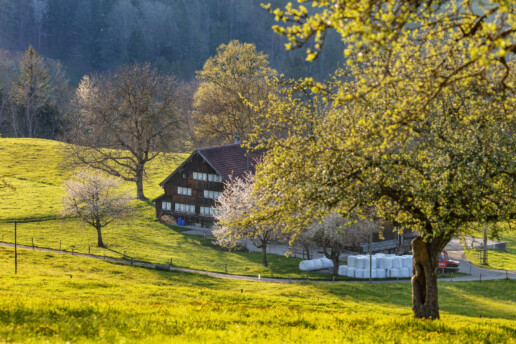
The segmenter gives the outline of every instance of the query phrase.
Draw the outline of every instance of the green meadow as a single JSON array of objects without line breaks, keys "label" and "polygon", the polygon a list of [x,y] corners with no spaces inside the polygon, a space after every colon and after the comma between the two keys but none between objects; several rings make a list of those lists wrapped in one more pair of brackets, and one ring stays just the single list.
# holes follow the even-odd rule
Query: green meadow
[{"label": "green meadow", "polygon": [[[18,221],[17,228],[17,239],[20,244],[64,250],[118,258],[126,257],[141,261],[156,263],[168,263],[172,260],[174,266],[236,274],[299,278],[307,276],[298,270],[299,259],[273,255],[268,256],[270,267],[266,268],[262,266],[261,253],[231,252],[212,244],[212,239],[201,236],[184,234],[181,227],[165,225],[156,221],[154,205],[151,201],[133,201],[130,215],[111,224],[103,230],[103,239],[108,249],[96,248],[96,231],[75,218],[62,218],[60,215],[64,193],[62,187],[63,181],[70,177],[73,171],[65,157],[65,144],[53,141],[37,139],[16,139],[0,138],[0,161],[4,162],[0,167],[0,176],[5,176],[7,181],[17,189],[4,191],[0,199],[0,241],[14,243],[14,220]],[[147,198],[152,199],[163,193],[158,184],[169,175],[188,155],[183,153],[149,163],[144,188]],[[311,273],[309,277],[317,279],[324,278],[329,279],[329,275]],[[134,191],[134,185],[129,182],[126,186]]]},{"label": "green meadow", "polygon": [[[186,342],[223,343],[261,342],[280,343],[317,343],[340,342],[367,343],[516,343],[516,281],[505,280],[474,282],[439,283],[440,303],[442,321],[414,320],[411,309],[411,290],[409,282],[384,284],[306,282],[297,284],[254,282],[211,278],[204,275],[162,271],[58,253],[42,252],[24,249],[18,251],[18,274],[14,274],[14,248],[0,247],[0,343],[181,343]],[[153,203],[133,201],[131,215],[110,225],[104,232],[104,240],[109,249],[97,249],[95,231],[74,218],[60,218],[63,193],[62,184],[73,172],[64,156],[64,144],[45,140],[0,138],[0,173],[16,190],[3,190],[0,199],[0,236],[3,242],[13,242],[14,220],[18,221],[18,243],[84,253],[120,258],[124,256],[155,263],[169,263],[171,258],[173,265],[195,269],[224,272],[227,264],[228,273],[297,278],[304,277],[297,269],[299,259],[270,255],[272,269],[261,266],[261,255],[256,253],[229,252],[213,245],[211,239],[183,233],[183,228],[161,224],[155,220]],[[184,153],[171,158],[153,162],[149,167],[145,190],[150,199],[162,193],[158,184],[186,157]],[[322,274],[310,274],[312,279],[330,278]]]},{"label": "green meadow", "polygon": [[267,342],[272,343],[318,343],[341,342],[368,343],[514,343],[516,336],[516,281],[506,280],[474,282],[440,283],[439,287],[442,321],[414,320],[411,310],[411,291],[409,282],[386,284],[331,283],[309,282],[302,284],[285,284],[216,279],[201,275],[176,272],[162,272],[146,268],[121,265],[99,260],[61,254],[24,250],[19,251],[19,274],[13,274],[13,248],[0,248],[0,342],[47,343],[176,343],[190,342],[221,343]]},{"label": "green meadow", "polygon": [[[513,228],[512,231],[506,223],[500,224],[502,229],[499,235],[499,240],[507,242],[507,251],[497,250],[488,250],[488,262],[487,266],[483,265],[482,264],[483,251],[479,249],[468,250],[465,252],[468,259],[475,265],[492,269],[511,270],[516,270],[516,232]],[[483,238],[483,234],[479,229],[473,232],[472,236],[476,238],[478,242],[482,242]]]}]

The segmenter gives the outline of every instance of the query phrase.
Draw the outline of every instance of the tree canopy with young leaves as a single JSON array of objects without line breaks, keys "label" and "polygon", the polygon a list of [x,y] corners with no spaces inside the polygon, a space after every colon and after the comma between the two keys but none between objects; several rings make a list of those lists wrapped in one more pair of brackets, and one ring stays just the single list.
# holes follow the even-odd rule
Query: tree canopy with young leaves
[{"label": "tree canopy with young leaves", "polygon": [[[346,65],[325,82],[315,82],[309,78],[299,82],[283,82],[283,94],[274,98],[265,116],[268,124],[257,133],[256,140],[267,132],[269,152],[257,176],[257,186],[263,192],[261,214],[254,214],[249,221],[268,221],[281,217],[292,230],[300,230],[317,218],[322,218],[331,211],[352,215],[364,207],[374,206],[375,216],[399,226],[409,227],[420,234],[413,242],[413,310],[416,317],[439,318],[437,283],[438,255],[453,236],[468,229],[468,224],[481,222],[514,221],[516,214],[515,117],[514,64],[509,61],[515,50],[514,3],[504,1],[404,1],[348,0],[321,1],[300,1],[297,7],[290,4],[284,9],[269,10],[284,24],[275,26],[276,32],[288,36],[290,49],[313,44],[307,51],[307,60],[315,59],[321,51],[326,33],[335,29],[346,45]],[[300,3],[310,3],[316,8],[309,11]]]},{"label": "tree canopy with young leaves", "polygon": [[277,73],[269,65],[268,56],[262,52],[258,52],[255,45],[250,43],[241,43],[235,40],[217,47],[217,54],[207,60],[202,70],[197,72],[197,79],[200,83],[199,87],[194,96],[194,106],[195,136],[201,138],[199,143],[211,145],[232,143],[237,133],[242,139],[246,139],[258,122],[259,116],[245,102],[249,101],[254,103],[267,102],[268,96],[272,89],[266,79],[271,78]]},{"label": "tree canopy with young leaves", "polygon": [[[288,38],[287,50],[311,45],[306,50],[308,60],[313,60],[321,53],[327,33],[331,30],[337,31],[346,46],[344,56],[348,65],[362,66],[360,77],[355,80],[356,88],[351,92],[340,92],[341,98],[358,97],[370,93],[381,95],[382,89],[399,87],[410,90],[410,97],[397,98],[396,105],[383,114],[381,127],[394,133],[402,126],[423,116],[426,108],[444,88],[459,83],[466,85],[471,78],[479,79],[486,71],[501,70],[492,81],[503,91],[516,86],[508,77],[510,68],[508,62],[516,51],[516,5],[513,1],[499,0],[491,1],[475,0],[457,1],[425,0],[419,1],[379,0],[314,0],[310,1],[298,1],[298,7],[290,3],[283,9],[273,9],[270,4],[264,5],[282,24],[274,26],[274,30]],[[383,57],[371,63],[367,55],[379,55]],[[456,62],[453,66],[447,62],[453,57]],[[304,4],[311,4],[313,9],[307,9]]]}]

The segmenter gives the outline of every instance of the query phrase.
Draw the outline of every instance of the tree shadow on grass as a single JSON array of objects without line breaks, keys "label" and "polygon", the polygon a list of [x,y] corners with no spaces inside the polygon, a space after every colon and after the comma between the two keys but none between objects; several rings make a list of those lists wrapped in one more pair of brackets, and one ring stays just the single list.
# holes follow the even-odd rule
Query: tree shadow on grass
[{"label": "tree shadow on grass", "polygon": [[[441,312],[466,316],[509,319],[516,320],[516,311],[514,305],[516,297],[516,280],[496,280],[494,281],[470,282],[439,282],[439,303]],[[315,288],[328,292],[342,299],[351,299],[357,301],[386,306],[406,307],[411,310],[412,292],[410,282],[402,282],[400,283],[383,283],[379,284],[355,283],[315,284]]]}]

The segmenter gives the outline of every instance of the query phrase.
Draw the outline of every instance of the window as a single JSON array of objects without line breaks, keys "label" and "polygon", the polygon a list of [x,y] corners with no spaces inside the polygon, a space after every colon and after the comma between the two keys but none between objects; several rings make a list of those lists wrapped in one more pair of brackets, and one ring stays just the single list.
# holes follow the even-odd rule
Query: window
[{"label": "window", "polygon": [[222,177],[220,175],[214,174],[208,174],[208,181],[213,182],[222,182]]},{"label": "window", "polygon": [[223,181],[222,176],[221,176],[217,174],[210,174],[197,172],[193,172],[193,179],[196,180],[206,181],[213,182],[221,182]]},{"label": "window", "polygon": [[213,209],[210,207],[205,207],[201,206],[200,209],[200,215],[203,216],[208,216],[212,217],[213,215]]},{"label": "window", "polygon": [[221,193],[219,192],[207,190],[204,190],[204,197],[206,198],[217,199],[220,195]]},{"label": "window", "polygon": [[167,210],[170,211],[171,209],[171,202],[162,202],[162,208],[163,210]]},{"label": "window", "polygon": [[175,206],[175,211],[179,212],[190,213],[194,214],[195,212],[195,205],[190,205],[178,203],[176,203]]},{"label": "window", "polygon": [[178,187],[177,189],[177,193],[180,195],[186,195],[191,196],[192,194],[192,189],[190,188],[182,187]]},{"label": "window", "polygon": [[208,174],[205,173],[193,172],[193,178],[194,180],[198,180],[207,181],[208,179]]}]

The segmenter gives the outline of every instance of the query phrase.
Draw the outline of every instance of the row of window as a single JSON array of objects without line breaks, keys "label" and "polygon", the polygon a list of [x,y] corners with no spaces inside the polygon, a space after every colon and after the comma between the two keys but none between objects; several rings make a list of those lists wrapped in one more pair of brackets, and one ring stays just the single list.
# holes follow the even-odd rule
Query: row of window
[{"label": "row of window", "polygon": [[214,182],[221,182],[223,181],[222,176],[215,174],[209,174],[205,173],[193,172],[193,179],[196,180]]},{"label": "row of window", "polygon": [[205,216],[213,216],[214,209],[210,208],[212,207],[207,207],[201,206],[200,209],[200,215]]},{"label": "row of window", "polygon": [[191,205],[178,203],[175,203],[175,210],[179,212],[181,212],[195,214],[195,205]]},{"label": "row of window", "polygon": [[220,196],[221,192],[214,191],[204,190],[204,197],[207,198],[216,199]]},{"label": "row of window", "polygon": [[[175,203],[175,211],[193,214],[195,214],[195,205],[191,205],[178,203]],[[211,207],[207,207],[201,206],[200,209],[200,215],[205,216],[213,216],[213,210]],[[172,206],[172,202],[162,202],[162,209],[165,210],[171,211]]]},{"label": "row of window", "polygon": [[[206,190],[204,190],[204,196],[205,198],[216,199],[220,196],[221,192]],[[177,188],[177,192],[179,195],[183,195],[192,196],[192,189],[190,188],[183,187],[179,187]]]},{"label": "row of window", "polygon": [[191,196],[192,194],[192,189],[190,188],[182,187],[178,187],[177,190],[178,194],[181,195],[186,195]]}]

